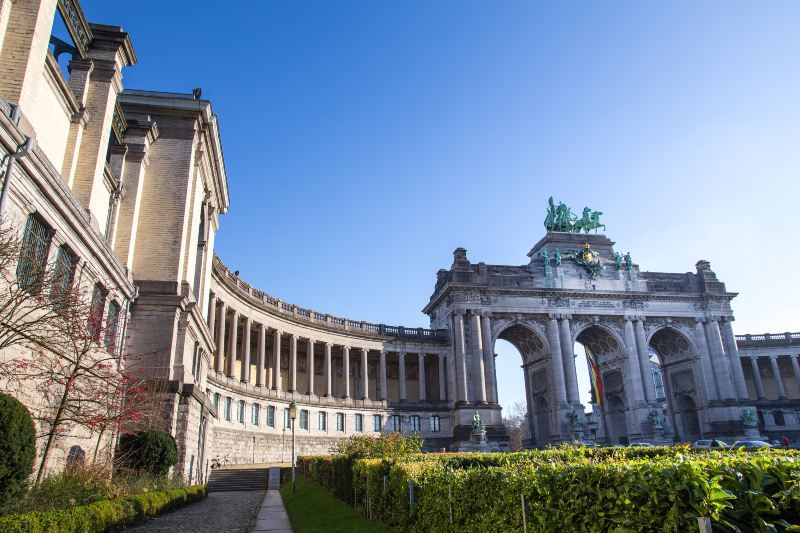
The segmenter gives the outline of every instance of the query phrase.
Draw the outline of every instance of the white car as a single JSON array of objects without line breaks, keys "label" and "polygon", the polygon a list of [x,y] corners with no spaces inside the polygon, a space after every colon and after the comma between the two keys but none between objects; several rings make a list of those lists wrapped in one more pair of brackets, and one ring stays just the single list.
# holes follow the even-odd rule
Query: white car
[{"label": "white car", "polygon": [[643,442],[635,442],[630,444],[629,443],[629,447],[655,447],[655,445],[651,443]]}]

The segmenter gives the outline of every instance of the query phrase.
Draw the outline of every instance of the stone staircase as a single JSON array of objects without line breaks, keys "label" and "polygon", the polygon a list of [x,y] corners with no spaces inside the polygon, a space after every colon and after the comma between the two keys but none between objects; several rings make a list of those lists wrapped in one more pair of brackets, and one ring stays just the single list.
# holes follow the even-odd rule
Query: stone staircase
[{"label": "stone staircase", "polygon": [[225,469],[216,469],[212,470],[207,487],[210,492],[237,491],[263,491],[267,490],[269,482],[269,468],[227,468]]}]

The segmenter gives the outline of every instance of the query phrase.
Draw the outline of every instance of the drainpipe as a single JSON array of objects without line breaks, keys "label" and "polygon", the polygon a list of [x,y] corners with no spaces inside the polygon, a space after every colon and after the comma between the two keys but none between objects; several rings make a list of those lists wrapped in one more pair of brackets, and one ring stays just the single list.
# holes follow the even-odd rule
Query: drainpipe
[{"label": "drainpipe", "polygon": [[[8,189],[16,161],[19,159],[27,157],[36,146],[36,142],[34,138],[25,136],[25,141],[18,145],[13,153],[7,154],[3,159],[1,165],[5,164],[6,167],[3,179],[2,190],[0,193],[0,217],[4,215],[8,193]],[[19,121],[20,107],[18,104],[12,112],[11,119],[15,124]]]}]

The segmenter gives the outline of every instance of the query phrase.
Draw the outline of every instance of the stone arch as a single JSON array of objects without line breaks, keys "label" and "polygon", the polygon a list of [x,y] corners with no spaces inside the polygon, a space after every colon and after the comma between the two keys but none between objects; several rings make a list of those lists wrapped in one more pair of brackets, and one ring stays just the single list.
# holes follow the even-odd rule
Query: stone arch
[{"label": "stone arch", "polygon": [[493,336],[493,345],[498,339],[507,341],[515,347],[522,357],[524,362],[531,361],[537,356],[546,357],[550,352],[550,347],[547,338],[528,323],[524,321],[514,321],[507,324]]},{"label": "stone arch", "polygon": [[533,321],[527,320],[520,320],[502,319],[492,323],[492,342],[493,346],[498,339],[502,339],[501,335],[508,330],[516,326],[524,328],[537,337],[544,347],[545,352],[549,354],[550,346],[546,331]]},{"label": "stone arch", "polygon": [[597,328],[602,331],[609,337],[614,340],[619,348],[619,353],[624,356],[625,352],[625,342],[619,332],[609,325],[602,322],[587,322],[589,323],[582,324],[573,332],[571,341],[572,343],[579,342],[583,343],[580,338],[586,331],[595,328]]},{"label": "stone arch", "polygon": [[[652,347],[660,357],[675,356],[684,357],[696,356],[698,352],[693,338],[690,334],[675,326],[670,324],[666,324],[652,329],[647,336],[647,345]],[[672,338],[667,337],[667,335],[672,336]]]}]

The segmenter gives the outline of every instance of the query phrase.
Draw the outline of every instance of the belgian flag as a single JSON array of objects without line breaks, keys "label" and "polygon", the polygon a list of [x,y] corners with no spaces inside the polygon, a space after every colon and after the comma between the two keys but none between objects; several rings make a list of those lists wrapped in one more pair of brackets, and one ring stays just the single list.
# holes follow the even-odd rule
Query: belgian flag
[{"label": "belgian flag", "polygon": [[603,401],[604,393],[602,379],[598,366],[594,357],[588,348],[584,346],[586,356],[589,367],[589,373],[592,389],[592,403],[603,405]]}]

